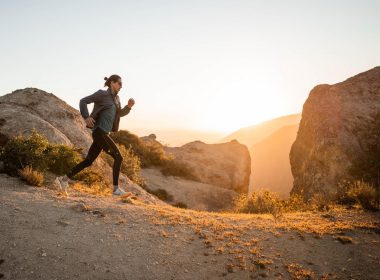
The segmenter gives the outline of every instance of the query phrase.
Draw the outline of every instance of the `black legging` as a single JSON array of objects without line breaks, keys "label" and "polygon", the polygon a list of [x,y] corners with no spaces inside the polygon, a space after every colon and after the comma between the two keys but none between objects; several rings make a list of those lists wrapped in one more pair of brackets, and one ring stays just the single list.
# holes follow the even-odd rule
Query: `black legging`
[{"label": "black legging", "polygon": [[119,174],[123,158],[118,148],[113,140],[101,129],[98,126],[92,133],[93,142],[89,149],[88,153],[85,159],[72,168],[72,170],[66,175],[72,180],[73,176],[85,168],[91,165],[98,156],[103,149],[106,153],[112,156],[114,160],[113,169],[113,184],[114,186],[118,185]]}]

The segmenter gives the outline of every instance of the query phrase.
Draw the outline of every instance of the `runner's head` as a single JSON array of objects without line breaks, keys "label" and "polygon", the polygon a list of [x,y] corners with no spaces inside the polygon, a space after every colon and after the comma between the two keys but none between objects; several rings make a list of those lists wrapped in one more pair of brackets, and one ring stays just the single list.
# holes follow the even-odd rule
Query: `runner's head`
[{"label": "runner's head", "polygon": [[110,88],[114,93],[118,93],[122,87],[122,83],[121,78],[119,75],[114,74],[107,78],[106,76],[104,79],[105,81],[104,86],[106,86]]}]

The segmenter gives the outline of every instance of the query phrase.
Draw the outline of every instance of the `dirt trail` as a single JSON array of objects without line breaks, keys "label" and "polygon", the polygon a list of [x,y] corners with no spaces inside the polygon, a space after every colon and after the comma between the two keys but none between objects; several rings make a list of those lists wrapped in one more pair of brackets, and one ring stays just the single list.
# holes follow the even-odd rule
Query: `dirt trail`
[{"label": "dirt trail", "polygon": [[125,203],[118,198],[100,197],[73,191],[67,199],[53,189],[28,186],[18,179],[0,173],[0,259],[5,260],[0,265],[0,272],[5,279],[262,279],[380,279],[380,214],[354,211],[333,210],[327,213],[300,213],[286,215],[276,223],[269,215],[240,215],[206,212],[150,205],[134,200],[130,203]]}]

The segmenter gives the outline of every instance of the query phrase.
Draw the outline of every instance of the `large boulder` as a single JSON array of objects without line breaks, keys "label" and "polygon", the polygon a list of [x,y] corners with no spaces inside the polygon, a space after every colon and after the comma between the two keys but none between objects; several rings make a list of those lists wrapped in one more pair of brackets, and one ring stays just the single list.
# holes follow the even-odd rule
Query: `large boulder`
[{"label": "large boulder", "polygon": [[302,117],[296,139],[291,148],[290,155],[291,168],[294,179],[292,193],[303,193],[305,197],[310,197],[316,193],[331,195],[335,193],[339,183],[344,180],[363,179],[379,185],[380,163],[380,67],[376,67],[370,70],[354,76],[342,82],[332,85],[324,84],[318,85],[312,89],[303,107]]},{"label": "large boulder", "polygon": [[87,148],[91,145],[92,139],[88,128],[85,127],[84,121],[78,110],[73,108],[65,102],[57,97],[53,94],[36,88],[26,88],[13,91],[0,97],[0,132],[10,137],[15,136],[19,134],[24,135],[29,135],[33,128],[43,133],[51,142]]}]

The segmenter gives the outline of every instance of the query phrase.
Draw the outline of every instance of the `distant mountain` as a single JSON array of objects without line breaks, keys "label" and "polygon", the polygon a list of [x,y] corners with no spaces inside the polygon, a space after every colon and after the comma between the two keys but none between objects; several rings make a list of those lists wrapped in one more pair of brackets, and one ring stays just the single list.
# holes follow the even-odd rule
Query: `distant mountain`
[{"label": "distant mountain", "polygon": [[216,142],[220,139],[225,136],[225,133],[216,131],[195,130],[189,129],[174,128],[170,129],[166,128],[154,129],[142,127],[121,127],[121,128],[132,132],[137,135],[144,135],[155,134],[162,144],[172,147],[178,147],[191,142],[198,140],[208,144],[212,144]]},{"label": "distant mountain", "polygon": [[261,141],[250,148],[251,161],[250,192],[265,188],[276,192],[285,197],[288,197],[293,184],[293,177],[291,172],[289,156],[291,146],[296,138],[299,125],[295,124],[282,127]]},{"label": "distant mountain", "polygon": [[291,114],[293,115],[288,115],[273,119],[254,125],[242,128],[220,140],[219,142],[228,142],[234,139],[238,140],[241,143],[246,145],[250,149],[252,146],[266,138],[277,130],[285,126],[290,125],[298,125],[301,119],[301,114]]}]

